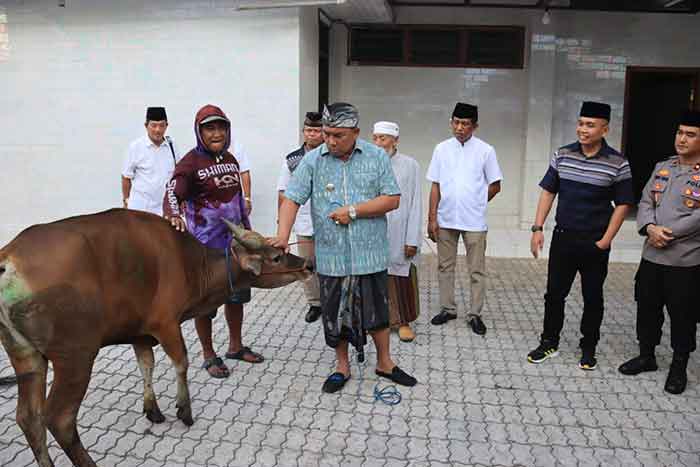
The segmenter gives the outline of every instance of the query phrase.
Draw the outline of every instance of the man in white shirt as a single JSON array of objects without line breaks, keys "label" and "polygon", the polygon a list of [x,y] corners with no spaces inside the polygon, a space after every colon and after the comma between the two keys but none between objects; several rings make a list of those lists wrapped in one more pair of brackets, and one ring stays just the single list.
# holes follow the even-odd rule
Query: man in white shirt
[{"label": "man in white shirt", "polygon": [[233,139],[231,143],[232,152],[239,164],[239,168],[240,172],[246,210],[247,215],[250,216],[252,209],[251,180],[250,169],[250,163],[247,151],[245,149],[238,139]]},{"label": "man in white shirt", "polygon": [[121,182],[124,208],[139,210],[162,216],[162,205],[167,183],[171,178],[176,164],[182,156],[176,148],[171,138],[165,135],[168,125],[165,107],[148,107],[145,120],[146,135],[132,142],[129,146],[122,170]]},{"label": "man in white shirt", "polygon": [[430,322],[437,326],[456,318],[456,306],[454,294],[454,275],[459,237],[461,236],[466,249],[471,286],[469,324],[474,333],[481,335],[486,334],[486,327],[480,316],[483,307],[486,284],[485,257],[487,229],[486,216],[487,204],[501,189],[502,173],[498,164],[494,148],[472,134],[478,127],[478,107],[458,102],[451,117],[451,126],[454,137],[439,143],[435,148],[427,176],[428,180],[432,182],[429,207],[428,236],[438,245],[438,274],[440,298],[440,311]]},{"label": "man in white shirt", "polygon": [[416,320],[419,314],[420,306],[416,261],[422,239],[422,202],[420,168],[416,160],[398,151],[399,127],[395,122],[381,121],[374,124],[373,143],[385,150],[390,157],[392,168],[401,192],[401,200],[398,209],[386,213],[389,244],[388,293],[390,326],[398,329],[400,341],[409,342],[415,340],[415,333],[411,328],[410,323]]},{"label": "man in white shirt", "polygon": [[[292,174],[306,153],[323,144],[322,121],[322,115],[317,112],[307,112],[304,123],[303,134],[304,143],[301,147],[287,155],[283,162],[278,182],[278,209],[284,199],[284,193],[290,181]],[[298,243],[298,252],[300,256],[313,260],[315,255],[313,237],[314,232],[311,215],[310,200],[299,208],[296,220],[293,227]],[[303,283],[309,309],[305,317],[307,324],[317,321],[321,314],[320,290],[317,274],[313,275]]]}]

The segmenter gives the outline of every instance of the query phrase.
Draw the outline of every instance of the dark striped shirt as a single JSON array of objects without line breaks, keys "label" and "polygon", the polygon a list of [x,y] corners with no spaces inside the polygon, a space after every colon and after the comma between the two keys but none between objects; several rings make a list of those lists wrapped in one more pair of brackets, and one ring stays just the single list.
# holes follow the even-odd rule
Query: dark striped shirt
[{"label": "dark striped shirt", "polygon": [[582,152],[580,143],[576,142],[561,148],[555,152],[547,172],[540,183],[541,187],[549,192],[558,194],[559,199],[556,214],[556,222],[558,226],[569,230],[602,232],[606,230],[615,205],[634,204],[634,194],[630,168],[627,159],[609,146],[604,139],[600,151],[592,157],[586,157]]}]

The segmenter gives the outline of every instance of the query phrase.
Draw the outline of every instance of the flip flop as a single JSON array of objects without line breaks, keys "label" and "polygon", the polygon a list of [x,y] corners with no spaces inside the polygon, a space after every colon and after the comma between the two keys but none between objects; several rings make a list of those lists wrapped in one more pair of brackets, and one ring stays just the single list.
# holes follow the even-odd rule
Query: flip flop
[{"label": "flip flop", "polygon": [[324,383],[322,387],[322,391],[326,393],[334,393],[342,389],[350,378],[350,376],[346,376],[342,373],[338,372],[335,372],[328,377]]},{"label": "flip flop", "polygon": [[[248,347],[244,346],[239,351],[234,353],[228,352],[224,355],[228,359],[233,359],[255,364],[261,363],[264,361],[264,357],[258,353],[254,352]],[[249,360],[245,358],[245,355],[253,355],[253,360]]]},{"label": "flip flop", "polygon": [[15,376],[10,376],[8,377],[1,377],[0,380],[0,386],[5,386],[16,385],[17,383],[17,377]]},{"label": "flip flop", "polygon": [[[219,379],[223,379],[229,377],[230,373],[228,369],[221,358],[217,356],[214,356],[204,361],[202,368],[206,370],[211,377]],[[215,367],[222,371],[217,373],[213,373],[208,369]]]}]

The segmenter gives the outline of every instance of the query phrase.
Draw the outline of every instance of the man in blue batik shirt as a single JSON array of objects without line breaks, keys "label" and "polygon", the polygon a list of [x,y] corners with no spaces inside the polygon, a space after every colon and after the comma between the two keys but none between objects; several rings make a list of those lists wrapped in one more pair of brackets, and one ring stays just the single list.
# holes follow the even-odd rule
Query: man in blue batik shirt
[{"label": "man in blue batik shirt", "polygon": [[321,304],[326,344],[335,349],[337,360],[336,371],[328,377],[323,386],[323,392],[331,393],[342,389],[350,377],[348,346],[349,342],[361,353],[368,332],[372,336],[377,352],[376,374],[401,385],[412,386],[416,384],[416,379],[402,371],[391,359],[389,340],[389,317],[387,291],[387,272],[389,256],[386,213],[399,207],[400,191],[392,170],[389,156],[381,149],[359,138],[359,116],[356,107],[346,103],[336,103],[324,108],[323,125],[325,143],[307,154],[296,169],[284,194],[285,198],[280,207],[278,235],[269,242],[275,247],[288,249],[288,239],[299,208],[310,199],[317,270],[321,291]]}]

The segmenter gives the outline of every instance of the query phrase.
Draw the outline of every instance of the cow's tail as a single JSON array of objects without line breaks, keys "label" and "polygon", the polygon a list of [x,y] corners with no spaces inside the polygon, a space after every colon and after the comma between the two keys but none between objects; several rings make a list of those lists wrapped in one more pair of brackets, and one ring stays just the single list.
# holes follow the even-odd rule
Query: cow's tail
[{"label": "cow's tail", "polygon": [[40,352],[36,347],[18,328],[13,321],[11,311],[11,305],[19,299],[25,298],[26,294],[26,288],[22,279],[17,272],[11,261],[0,250],[0,340],[8,354],[13,357],[19,356],[28,351]]}]

